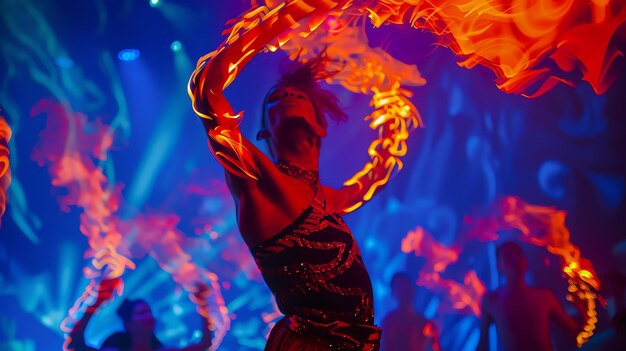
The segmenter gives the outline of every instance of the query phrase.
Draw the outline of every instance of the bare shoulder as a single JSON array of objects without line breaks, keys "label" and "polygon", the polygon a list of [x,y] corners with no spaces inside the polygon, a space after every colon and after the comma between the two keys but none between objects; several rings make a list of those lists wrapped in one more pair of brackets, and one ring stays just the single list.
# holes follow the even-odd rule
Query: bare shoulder
[{"label": "bare shoulder", "polygon": [[245,139],[245,146],[253,156],[256,168],[257,168],[260,174],[260,178],[256,179],[249,177],[240,177],[227,171],[225,173],[227,184],[233,196],[240,197],[251,193],[251,191],[270,187],[272,187],[267,184],[275,181],[278,171],[270,158],[254,145],[249,140]]}]

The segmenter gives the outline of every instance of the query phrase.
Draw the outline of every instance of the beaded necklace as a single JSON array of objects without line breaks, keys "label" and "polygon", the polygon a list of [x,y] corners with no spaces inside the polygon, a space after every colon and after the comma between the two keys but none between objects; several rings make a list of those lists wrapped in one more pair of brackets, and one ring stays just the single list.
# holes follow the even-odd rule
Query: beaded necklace
[{"label": "beaded necklace", "polygon": [[316,191],[319,186],[319,172],[314,170],[307,170],[303,169],[284,160],[278,160],[275,165],[280,171],[289,176],[300,179]]}]

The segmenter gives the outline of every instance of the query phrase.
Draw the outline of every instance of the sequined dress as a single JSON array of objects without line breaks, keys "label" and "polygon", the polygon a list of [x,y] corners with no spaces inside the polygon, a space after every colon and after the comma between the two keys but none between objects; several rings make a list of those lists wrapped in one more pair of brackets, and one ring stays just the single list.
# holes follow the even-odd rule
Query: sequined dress
[{"label": "sequined dress", "polygon": [[[282,313],[286,316],[274,329],[281,326],[301,335],[318,335],[321,342],[327,345],[329,350],[378,350],[381,330],[373,325],[373,298],[371,282],[363,262],[357,245],[349,229],[339,215],[326,209],[323,191],[318,190],[310,206],[290,225],[279,233],[251,249],[254,258],[261,271],[265,281],[275,296],[277,305]],[[273,342],[271,335],[268,345]]]}]

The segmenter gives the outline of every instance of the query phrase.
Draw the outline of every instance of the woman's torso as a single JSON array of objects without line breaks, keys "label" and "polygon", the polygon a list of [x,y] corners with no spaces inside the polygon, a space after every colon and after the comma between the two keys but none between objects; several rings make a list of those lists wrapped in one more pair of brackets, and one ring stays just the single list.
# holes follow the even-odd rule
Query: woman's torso
[{"label": "woman's torso", "polygon": [[373,307],[371,281],[364,265],[357,245],[350,231],[339,215],[327,208],[323,190],[318,190],[310,205],[291,223],[277,233],[250,248],[267,284],[275,295],[278,307],[287,315],[293,315],[319,322],[343,321],[348,323],[373,324]]}]

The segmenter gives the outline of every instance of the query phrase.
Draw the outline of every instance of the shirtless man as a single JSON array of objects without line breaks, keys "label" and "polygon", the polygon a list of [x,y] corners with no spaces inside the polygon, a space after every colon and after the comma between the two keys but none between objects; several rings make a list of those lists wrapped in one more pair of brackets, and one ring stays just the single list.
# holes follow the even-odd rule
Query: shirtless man
[{"label": "shirtless man", "polygon": [[482,351],[489,351],[489,327],[494,322],[500,342],[504,351],[526,350],[543,351],[552,350],[550,335],[550,323],[553,322],[560,326],[570,337],[575,338],[581,327],[576,321],[566,314],[553,293],[548,290],[530,287],[526,285],[524,278],[527,267],[527,261],[522,249],[517,243],[507,242],[498,247],[496,254],[498,270],[505,276],[506,282],[504,286],[494,291],[488,293],[483,297],[481,309],[482,313],[480,332],[480,338],[477,350]]},{"label": "shirtless man", "polygon": [[430,350],[431,339],[424,335],[424,330],[429,322],[425,317],[417,313],[413,305],[413,299],[415,291],[414,287],[415,285],[406,273],[397,273],[392,277],[391,284],[391,289],[393,297],[397,300],[398,306],[386,315],[382,323],[382,327],[384,331],[382,339],[382,351],[421,351]]}]

